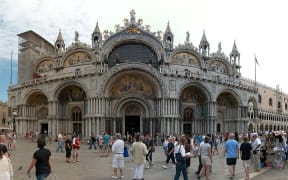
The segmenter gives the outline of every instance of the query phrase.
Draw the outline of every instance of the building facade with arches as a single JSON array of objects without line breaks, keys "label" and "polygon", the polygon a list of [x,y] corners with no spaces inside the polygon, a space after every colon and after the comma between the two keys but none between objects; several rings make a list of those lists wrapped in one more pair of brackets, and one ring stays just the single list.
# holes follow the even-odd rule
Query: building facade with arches
[{"label": "building facade with arches", "polygon": [[[210,45],[204,32],[198,48],[189,41],[189,31],[184,42],[178,46],[174,46],[174,36],[168,23],[166,29],[163,34],[151,31],[148,25],[144,26],[142,19],[136,21],[134,9],[130,13],[130,19],[125,19],[123,27],[117,24],[115,32],[107,31],[101,32],[98,23],[91,36],[92,46],[82,43],[79,39],[79,34],[75,31],[75,38],[71,45],[67,48],[60,30],[55,43],[52,44],[33,31],[29,31],[19,34],[18,84],[9,87],[8,94],[8,103],[11,110],[17,112],[14,116],[15,122],[15,129],[20,136],[24,136],[28,131],[50,132],[53,136],[60,132],[65,133],[71,133],[76,132],[85,137],[102,132],[115,133],[115,132],[130,133],[140,132],[144,134],[149,133],[155,136],[159,133],[171,134],[178,133],[205,133],[246,132],[261,129],[274,129],[287,128],[286,120],[278,120],[273,112],[274,106],[270,106],[266,109],[264,104],[259,103],[260,95],[265,102],[267,93],[273,94],[276,90],[253,82],[241,77],[240,68],[240,54],[234,41],[231,53],[227,57],[222,51],[220,42],[216,52],[210,53]],[[281,113],[282,118],[286,119],[287,102],[286,107]],[[281,107],[284,103],[277,97]],[[273,100],[276,96],[271,96]]]}]

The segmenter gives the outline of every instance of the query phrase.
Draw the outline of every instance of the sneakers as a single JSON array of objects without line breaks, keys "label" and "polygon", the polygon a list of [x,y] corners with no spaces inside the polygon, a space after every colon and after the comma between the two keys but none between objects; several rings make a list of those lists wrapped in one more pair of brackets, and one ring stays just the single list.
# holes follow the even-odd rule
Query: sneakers
[{"label": "sneakers", "polygon": [[150,166],[146,166],[145,169],[150,169]]},{"label": "sneakers", "polygon": [[[116,176],[112,176],[112,179],[117,179],[118,177]],[[123,175],[119,177],[121,179],[124,179],[124,176]]]},{"label": "sneakers", "polygon": [[162,168],[167,169],[167,166],[166,165],[162,165]]}]

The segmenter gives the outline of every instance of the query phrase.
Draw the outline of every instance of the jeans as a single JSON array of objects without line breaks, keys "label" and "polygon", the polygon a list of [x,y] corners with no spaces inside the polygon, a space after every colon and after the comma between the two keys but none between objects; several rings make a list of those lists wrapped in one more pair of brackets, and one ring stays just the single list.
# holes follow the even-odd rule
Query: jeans
[{"label": "jeans", "polygon": [[50,175],[48,174],[43,174],[36,176],[37,178],[37,180],[46,180],[46,178]]},{"label": "jeans", "polygon": [[97,142],[91,142],[89,148],[90,151],[92,147],[93,146],[96,151],[97,148],[95,143]]},{"label": "jeans", "polygon": [[176,163],[176,173],[174,177],[174,180],[179,180],[179,178],[182,170],[183,178],[184,180],[188,180],[188,178],[186,168],[186,162],[184,159],[184,161],[180,163]]},{"label": "jeans", "polygon": [[64,152],[64,142],[62,141],[57,141],[57,147],[56,151],[59,152],[59,151]]}]

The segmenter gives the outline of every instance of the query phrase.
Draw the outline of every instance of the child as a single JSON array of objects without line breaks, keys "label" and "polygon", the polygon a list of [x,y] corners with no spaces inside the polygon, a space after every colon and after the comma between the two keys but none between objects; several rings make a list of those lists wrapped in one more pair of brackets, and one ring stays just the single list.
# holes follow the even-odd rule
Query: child
[{"label": "child", "polygon": [[198,142],[196,140],[194,147],[194,157],[198,157],[199,147]]},{"label": "child", "polygon": [[70,163],[71,156],[72,146],[72,142],[70,137],[68,137],[65,142],[65,146],[66,156],[66,163]]}]

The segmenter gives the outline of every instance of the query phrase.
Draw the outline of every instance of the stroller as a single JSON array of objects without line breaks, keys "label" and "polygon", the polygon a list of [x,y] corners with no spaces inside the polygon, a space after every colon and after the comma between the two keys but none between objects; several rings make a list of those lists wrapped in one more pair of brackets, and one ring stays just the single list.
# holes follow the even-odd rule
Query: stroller
[{"label": "stroller", "polygon": [[273,167],[276,168],[280,169],[284,169],[285,165],[285,161],[286,157],[284,149],[282,143],[276,142],[273,150],[275,154],[275,157],[273,161]]}]

